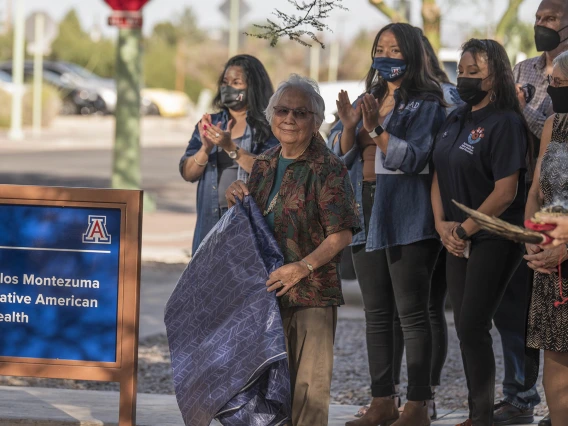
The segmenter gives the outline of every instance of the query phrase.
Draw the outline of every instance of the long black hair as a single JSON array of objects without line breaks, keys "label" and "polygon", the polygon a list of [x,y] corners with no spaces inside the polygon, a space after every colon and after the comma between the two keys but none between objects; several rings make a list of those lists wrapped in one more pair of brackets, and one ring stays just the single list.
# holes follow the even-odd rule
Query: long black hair
[{"label": "long black hair", "polygon": [[415,27],[420,36],[423,43],[424,48],[426,55],[428,65],[432,73],[439,83],[444,83],[449,84],[451,83],[447,74],[442,68],[439,61],[437,56],[428,38],[424,35],[422,29]]},{"label": "long black hair", "polygon": [[462,45],[462,57],[466,52],[471,54],[477,62],[478,58],[486,59],[488,66],[488,75],[491,76],[493,82],[492,87],[491,102],[497,110],[504,111],[511,111],[517,114],[523,124],[527,135],[529,172],[533,171],[533,161],[534,157],[533,148],[533,138],[526,120],[522,112],[517,95],[515,79],[509,58],[503,46],[496,41],[488,39],[475,39],[473,38]]},{"label": "long black hair", "polygon": [[[405,23],[391,23],[381,29],[375,38],[371,53],[371,59],[374,59],[378,43],[382,34],[387,31],[391,31],[394,35],[406,63],[406,72],[400,87],[400,94],[403,102],[407,104],[410,98],[434,99],[445,106],[442,89],[427,65],[425,59],[426,55],[421,38],[413,26]],[[366,91],[372,94],[380,101],[384,99],[388,92],[388,86],[386,81],[380,77],[378,71],[371,67],[368,72],[366,79]]]},{"label": "long black hair", "polygon": [[222,86],[224,77],[228,67],[237,66],[243,70],[247,86],[246,92],[247,106],[247,122],[254,131],[253,143],[264,143],[272,134],[270,126],[265,117],[264,112],[270,99],[274,92],[273,86],[266,70],[262,63],[256,58],[250,55],[243,54],[232,57],[226,64],[218,80],[218,90],[213,102],[214,107],[221,110],[228,110],[221,101],[220,87]]}]

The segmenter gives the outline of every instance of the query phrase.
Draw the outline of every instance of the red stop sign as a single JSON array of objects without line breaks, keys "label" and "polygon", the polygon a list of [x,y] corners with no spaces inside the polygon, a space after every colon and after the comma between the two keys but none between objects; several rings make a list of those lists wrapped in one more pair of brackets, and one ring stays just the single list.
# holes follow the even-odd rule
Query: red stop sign
[{"label": "red stop sign", "polygon": [[140,10],[149,0],[104,0],[113,10],[118,11],[130,11],[135,12]]}]

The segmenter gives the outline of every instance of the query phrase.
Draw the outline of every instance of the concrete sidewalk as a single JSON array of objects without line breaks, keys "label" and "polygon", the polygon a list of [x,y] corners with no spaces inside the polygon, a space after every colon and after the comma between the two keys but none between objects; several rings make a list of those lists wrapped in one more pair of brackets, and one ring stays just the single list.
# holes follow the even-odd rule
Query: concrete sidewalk
[{"label": "concrete sidewalk", "polygon": [[[50,127],[42,129],[42,135],[36,136],[30,127],[25,127],[23,140],[13,141],[8,138],[9,129],[0,129],[0,151],[7,153],[14,152],[88,150],[107,150],[112,149],[115,141],[115,120],[113,116],[57,116]],[[141,118],[140,127],[140,147],[179,147],[181,152],[186,145],[194,129],[197,119],[189,117],[183,118],[168,118],[147,116]]]},{"label": "concrete sidewalk", "polygon": [[[142,256],[143,262],[152,262],[187,264],[190,256],[195,220],[195,193],[197,185],[183,182],[177,171],[177,162],[193,130],[194,120],[166,120],[147,118],[142,123],[142,147],[169,148],[176,153],[170,158],[153,157],[158,149],[148,151],[148,162],[174,171],[170,174],[148,167],[144,175],[145,189],[158,200],[158,211],[144,214]],[[27,181],[13,183],[38,184],[77,185],[77,181],[108,182],[106,168],[110,162],[99,158],[99,169],[92,171],[92,157],[87,164],[74,158],[68,153],[111,151],[114,128],[112,121],[106,117],[82,120],[62,117],[49,131],[45,131],[41,138],[26,137],[26,141],[14,142],[6,140],[4,132],[0,132],[0,153],[16,158],[18,153],[26,154],[25,161],[5,173],[26,173]],[[118,393],[112,392],[14,387],[0,387],[0,426],[33,425],[63,426],[70,425],[116,425],[118,417]],[[164,306],[182,270],[174,268],[161,273],[157,265],[146,263],[142,276],[141,314],[140,333],[142,338],[165,332],[163,317]],[[137,425],[164,426],[183,425],[174,396],[139,394]],[[340,318],[360,318],[363,314],[357,282],[344,283],[345,296],[349,304],[340,310]],[[343,426],[360,407],[351,406],[331,406],[330,426]],[[465,420],[466,412],[443,412],[443,417],[434,425],[454,425]],[[53,162],[44,167],[39,167],[48,155],[59,156],[59,150],[72,157],[64,164]],[[42,153],[41,161],[28,163],[27,153]],[[79,168],[89,171],[83,174]]]},{"label": "concrete sidewalk", "polygon": [[143,218],[142,247],[142,260],[145,262],[178,263],[187,264],[190,259],[194,230],[197,217],[195,213],[180,213],[161,210],[151,212],[145,212]]},{"label": "concrete sidewalk", "polygon": [[[67,390],[58,389],[16,387],[0,387],[0,426],[78,426],[114,426],[118,424],[118,408],[119,394],[115,392]],[[174,395],[158,395],[140,394],[138,398],[137,415],[137,425],[146,426],[184,426]],[[353,415],[359,407],[343,405],[333,405],[330,410],[329,426],[344,426],[345,422],[354,418]],[[455,425],[462,422],[467,418],[465,412],[452,412],[444,411],[439,413],[440,419],[434,422],[433,425]],[[214,421],[211,426],[220,424]]]}]

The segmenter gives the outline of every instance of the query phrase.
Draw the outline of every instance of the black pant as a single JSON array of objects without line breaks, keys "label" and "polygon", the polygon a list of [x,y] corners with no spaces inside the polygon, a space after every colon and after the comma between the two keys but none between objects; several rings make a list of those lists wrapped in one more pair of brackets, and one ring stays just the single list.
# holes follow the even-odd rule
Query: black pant
[{"label": "black pant", "polygon": [[[445,313],[445,306],[447,294],[446,269],[446,252],[444,248],[440,253],[432,276],[429,303],[429,312],[432,335],[432,349],[431,386],[440,386],[442,371],[447,357],[448,345],[448,331]],[[395,350],[394,360],[395,364],[394,369],[395,384],[399,385],[401,372],[402,361],[404,350],[404,339],[398,313],[395,317],[394,328]]]},{"label": "black pant", "polygon": [[533,271],[527,266],[527,262],[523,260],[511,278],[493,320],[496,327],[501,337],[505,373],[503,383],[504,400],[518,408],[525,409],[533,408],[541,402],[536,385],[539,367],[539,350],[526,348],[526,326],[534,276]]},{"label": "black pant", "polygon": [[[367,347],[372,384],[371,388],[373,398],[394,395],[395,373],[394,353],[395,349],[393,328],[395,312],[399,312],[407,354],[408,376],[409,380],[407,399],[413,401],[423,401],[431,398],[430,373],[432,346],[428,306],[430,282],[435,263],[440,249],[440,243],[435,240],[426,240],[411,244],[366,253],[364,245],[353,247],[353,261],[358,280],[362,291],[366,320]],[[363,190],[363,210],[367,229],[372,210],[374,186],[365,183]]]},{"label": "black pant", "polygon": [[495,386],[495,362],[490,332],[493,318],[500,303],[508,283],[523,257],[524,251],[522,245],[509,241],[496,239],[473,242],[469,260],[447,254],[447,276],[448,290],[453,309],[456,329],[460,341],[460,345],[469,394],[470,417],[474,426],[491,426],[493,422],[493,413]]}]

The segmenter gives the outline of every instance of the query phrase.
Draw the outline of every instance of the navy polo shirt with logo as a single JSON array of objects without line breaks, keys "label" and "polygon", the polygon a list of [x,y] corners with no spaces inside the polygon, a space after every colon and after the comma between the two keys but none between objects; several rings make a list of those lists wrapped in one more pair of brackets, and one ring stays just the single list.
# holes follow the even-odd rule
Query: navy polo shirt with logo
[{"label": "navy polo shirt with logo", "polygon": [[[522,225],[524,220],[526,159],[527,145],[526,131],[520,117],[512,111],[499,111],[491,104],[472,113],[471,107],[466,105],[456,110],[450,115],[437,136],[433,156],[433,162],[438,175],[439,186],[446,220],[462,223],[467,219],[467,215],[452,203],[453,199],[471,208],[477,210],[495,189],[495,182],[512,175],[516,172],[520,171],[517,195],[514,201],[499,218],[516,225]],[[475,239],[492,238],[488,233],[481,231],[474,236]]]}]

